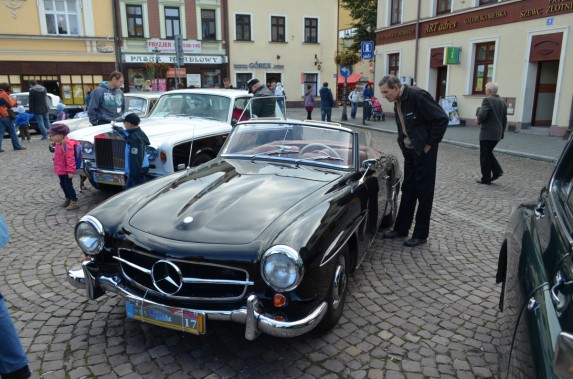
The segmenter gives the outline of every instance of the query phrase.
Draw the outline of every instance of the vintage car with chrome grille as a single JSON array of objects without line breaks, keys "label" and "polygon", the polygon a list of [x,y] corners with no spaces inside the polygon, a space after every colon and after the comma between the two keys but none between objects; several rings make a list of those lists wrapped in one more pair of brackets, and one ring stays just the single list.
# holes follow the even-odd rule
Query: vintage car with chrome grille
[{"label": "vintage car with chrome grille", "polygon": [[498,378],[573,378],[573,139],[570,138],[546,186],[541,190],[537,201],[521,204],[511,215],[500,251],[496,278],[498,283],[502,283],[500,302],[500,334],[499,344],[500,370]]},{"label": "vintage car with chrome grille", "polygon": [[398,159],[371,146],[376,131],[353,131],[338,124],[284,119],[259,118],[238,123],[215,160],[169,175],[117,194],[82,217],[75,228],[75,238],[84,255],[83,260],[68,270],[69,282],[79,288],[85,288],[88,299],[93,300],[105,294],[116,294],[125,298],[125,310],[127,318],[197,334],[207,333],[210,320],[224,320],[245,324],[245,338],[252,340],[261,333],[281,337],[297,336],[316,328],[328,330],[337,323],[342,314],[347,292],[347,276],[360,266],[380,228],[393,225],[402,175]]},{"label": "vintage car with chrome grille", "polygon": [[[141,118],[146,118],[150,113],[160,96],[164,92],[131,92],[125,94],[126,111],[136,113]],[[75,115],[74,118],[69,118],[65,120],[58,121],[58,123],[62,123],[67,125],[71,132],[88,127],[92,127],[88,117],[87,112],[80,112]]]},{"label": "vintage car with chrome grille", "polygon": [[[153,178],[182,170],[189,166],[195,166],[215,158],[231,130],[233,121],[246,107],[251,95],[242,90],[214,89],[181,89],[167,92],[160,96],[155,106],[147,118],[142,119],[140,126],[149,138],[151,145],[146,149],[150,164],[148,175]],[[81,129],[69,134],[69,138],[78,140],[83,148],[84,172],[94,188],[106,190],[124,188],[126,180],[125,168],[125,139],[112,130],[112,124]]]}]

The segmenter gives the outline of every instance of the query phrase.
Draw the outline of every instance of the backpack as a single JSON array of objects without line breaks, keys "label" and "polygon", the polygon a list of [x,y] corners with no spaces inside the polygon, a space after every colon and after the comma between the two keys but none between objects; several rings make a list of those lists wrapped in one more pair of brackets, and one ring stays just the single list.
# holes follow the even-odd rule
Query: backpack
[{"label": "backpack", "polygon": [[[74,145],[74,154],[76,169],[81,169],[83,166],[83,153],[82,144],[78,143]],[[65,155],[66,149],[66,144],[62,144],[62,147]],[[78,141],[72,140],[76,142]]]}]

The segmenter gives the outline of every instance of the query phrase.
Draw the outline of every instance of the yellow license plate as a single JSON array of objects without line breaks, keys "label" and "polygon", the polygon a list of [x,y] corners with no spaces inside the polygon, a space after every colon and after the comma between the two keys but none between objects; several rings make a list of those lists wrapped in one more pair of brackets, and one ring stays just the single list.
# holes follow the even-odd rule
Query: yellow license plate
[{"label": "yellow license plate", "polygon": [[205,334],[205,314],[194,312],[182,308],[172,307],[151,303],[145,301],[128,298],[126,301],[126,311],[127,317],[155,325],[195,334]]}]

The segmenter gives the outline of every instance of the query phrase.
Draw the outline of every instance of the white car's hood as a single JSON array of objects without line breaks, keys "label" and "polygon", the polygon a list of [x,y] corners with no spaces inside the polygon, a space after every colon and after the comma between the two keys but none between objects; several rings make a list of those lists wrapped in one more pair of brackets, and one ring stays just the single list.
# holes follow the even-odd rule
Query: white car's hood
[{"label": "white car's hood", "polygon": [[[173,136],[177,136],[179,140],[184,139],[186,134],[190,138],[199,137],[216,134],[221,134],[221,129],[226,128],[230,132],[232,128],[230,124],[208,119],[184,117],[155,117],[142,120],[140,126],[149,138],[152,146],[156,146],[162,141],[168,139]],[[80,129],[69,134],[68,137],[79,141],[93,142],[96,135],[112,131],[112,124],[107,124]],[[116,123],[117,126],[122,123]]]}]

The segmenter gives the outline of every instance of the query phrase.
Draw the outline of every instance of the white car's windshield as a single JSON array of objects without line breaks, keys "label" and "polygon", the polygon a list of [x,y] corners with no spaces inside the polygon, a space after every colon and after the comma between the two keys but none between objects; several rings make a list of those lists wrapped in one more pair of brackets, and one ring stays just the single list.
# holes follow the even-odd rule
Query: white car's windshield
[{"label": "white car's windshield", "polygon": [[316,164],[333,166],[339,168],[348,168],[354,166],[354,135],[351,131],[341,128],[303,124],[277,123],[247,123],[237,125],[230,136],[222,152],[222,157],[252,159],[274,159],[289,160],[301,164]]},{"label": "white car's windshield", "polygon": [[149,117],[181,116],[182,117],[196,117],[212,119],[223,122],[227,122],[230,114],[230,98],[215,95],[195,93],[176,93],[162,95]]}]

